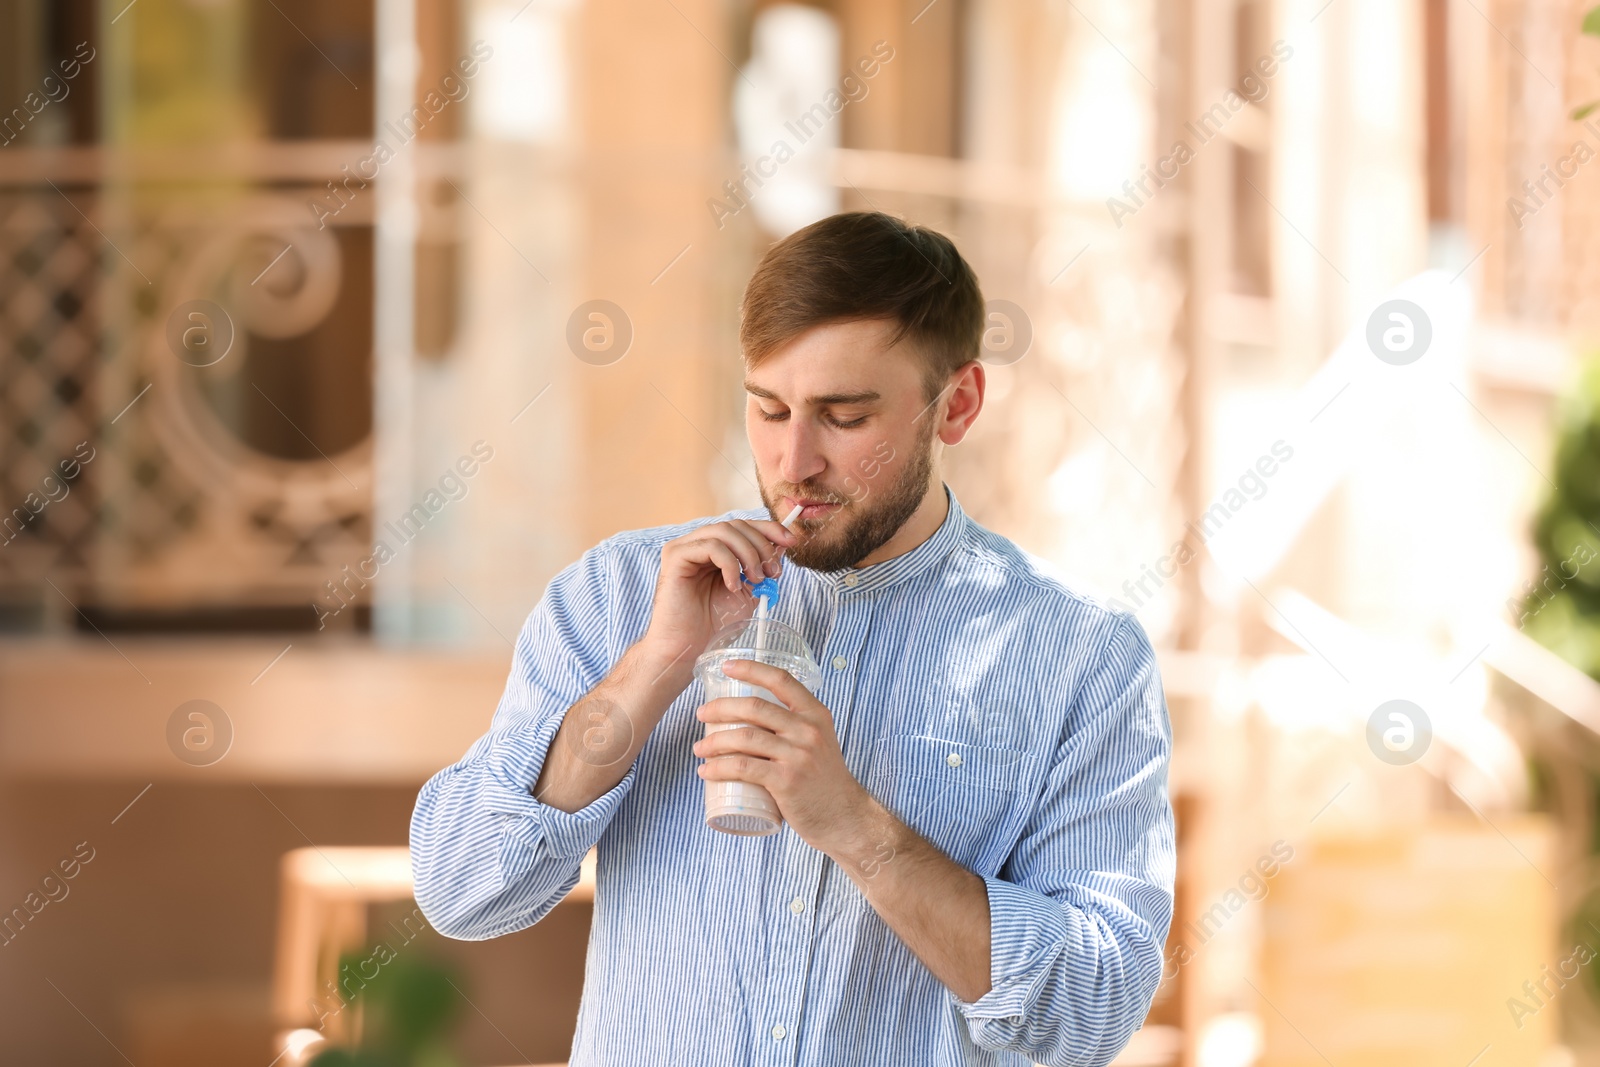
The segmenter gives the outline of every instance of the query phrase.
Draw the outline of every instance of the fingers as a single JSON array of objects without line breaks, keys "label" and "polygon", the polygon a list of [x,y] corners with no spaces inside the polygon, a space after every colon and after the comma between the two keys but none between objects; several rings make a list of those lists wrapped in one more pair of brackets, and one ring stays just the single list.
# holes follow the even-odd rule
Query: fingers
[{"label": "fingers", "polygon": [[702,779],[717,781],[738,781],[779,789],[792,785],[798,767],[805,765],[805,754],[796,746],[757,726],[715,731],[694,744],[694,752],[706,760],[695,769]]},{"label": "fingers", "polygon": [[791,547],[800,541],[800,535],[790,530],[777,521],[769,519],[753,519],[751,520],[730,520],[730,522],[739,522],[754,528],[770,541],[782,547]]},{"label": "fingers", "polygon": [[717,525],[719,534],[739,557],[744,568],[744,574],[753,583],[767,576],[773,576],[777,555],[777,548],[757,531],[739,520],[732,520]]},{"label": "fingers", "polygon": [[[725,583],[730,590],[742,591],[741,571],[754,582],[764,576],[767,558],[777,561],[777,548],[753,527],[740,519],[703,526],[685,540],[673,542],[679,559],[691,567],[684,575],[692,574],[697,564],[711,563],[723,571]],[[733,524],[742,522],[742,528]]]},{"label": "fingers", "polygon": [[733,723],[754,725],[800,748],[810,750],[823,743],[828,738],[837,738],[831,714],[796,681],[793,687],[799,692],[775,695],[789,706],[781,706],[759,697],[726,697],[710,700],[697,709],[696,717],[709,725]]},{"label": "fingers", "polygon": [[[821,706],[807,689],[791,674],[780,667],[751,660],[726,660],[722,665],[723,672],[730,677],[764,688],[782,701],[792,713],[810,718],[815,708]],[[831,725],[831,711],[828,718]]]},{"label": "fingers", "polygon": [[[780,569],[780,552],[785,545],[776,544],[757,527],[745,520],[729,520],[726,524],[732,537],[743,545],[748,545],[755,555],[755,566],[746,568],[746,575],[756,582],[762,575],[775,577]],[[745,553],[740,552],[741,559],[748,559]]]},{"label": "fingers", "polygon": [[766,787],[771,785],[777,765],[772,761],[740,754],[735,754],[710,760],[698,766],[695,771],[703,779],[714,781],[737,781]]},{"label": "fingers", "polygon": [[737,555],[723,542],[713,537],[707,537],[685,545],[690,551],[689,559],[693,560],[695,555],[704,555],[704,561],[719,569],[723,575],[724,583],[732,592],[742,590],[740,579],[741,562]]},{"label": "fingers", "polygon": [[695,743],[693,747],[694,753],[709,761],[733,755],[746,755],[770,761],[775,761],[790,758],[797,752],[795,746],[764,729],[756,727],[743,727],[715,731]]},{"label": "fingers", "polygon": [[751,724],[776,734],[783,734],[794,717],[792,711],[757,697],[724,697],[711,700],[700,707],[696,713],[697,718],[709,724],[732,723]]}]

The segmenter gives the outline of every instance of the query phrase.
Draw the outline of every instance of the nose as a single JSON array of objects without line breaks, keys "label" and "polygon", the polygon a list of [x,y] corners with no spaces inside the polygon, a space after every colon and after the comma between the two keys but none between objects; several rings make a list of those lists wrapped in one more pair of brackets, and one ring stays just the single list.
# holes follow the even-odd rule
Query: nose
[{"label": "nose", "polygon": [[826,469],[826,461],[817,449],[813,430],[802,420],[791,416],[785,427],[786,432],[779,464],[779,474],[782,480],[791,485],[800,486]]}]

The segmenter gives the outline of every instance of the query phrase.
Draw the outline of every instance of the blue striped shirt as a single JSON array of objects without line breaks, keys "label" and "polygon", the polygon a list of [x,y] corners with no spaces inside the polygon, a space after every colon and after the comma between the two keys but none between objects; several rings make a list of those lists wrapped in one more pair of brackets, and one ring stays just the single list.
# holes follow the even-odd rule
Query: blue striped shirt
[{"label": "blue striped shirt", "polygon": [[697,1067],[1108,1064],[1142,1022],[1158,984],[1173,904],[1175,841],[1166,781],[1172,736],[1154,651],[1137,619],[1071,590],[1011,542],[970,520],[946,485],[950,513],[931,538],[904,555],[862,568],[822,572],[786,565],[775,616],[804,635],[824,673],[818,697],[833,713],[846,766],[880,802],[986,884],[991,926],[991,991],[968,1003],[942,985],[884,923],[846,872],[787,827],[768,837],[735,837],[704,826],[704,781],[694,773],[702,688],[696,680],[673,702],[620,783],[586,807],[570,813],[539,803],[530,792],[566,710],[596,685],[647,627],[663,544],[709,521],[770,517],[762,510],[736,510],[715,518],[615,534],[556,575],[521,630],[505,692],[486,735],[422,787],[410,826],[416,901],[438,931],[459,939],[488,939],[538,923],[578,881],[581,859],[597,845],[596,893],[572,1067],[691,1064]]}]

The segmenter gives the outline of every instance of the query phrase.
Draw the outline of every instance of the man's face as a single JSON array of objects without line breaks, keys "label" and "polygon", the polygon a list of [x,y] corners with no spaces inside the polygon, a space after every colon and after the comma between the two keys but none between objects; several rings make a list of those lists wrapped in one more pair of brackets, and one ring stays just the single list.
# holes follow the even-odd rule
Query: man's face
[{"label": "man's face", "polygon": [[803,539],[785,552],[787,560],[811,569],[827,571],[853,566],[888,541],[917,509],[929,491],[934,466],[933,441],[940,419],[940,397],[930,404],[923,393],[921,364],[905,339],[893,348],[884,347],[895,325],[882,319],[816,326],[771,355],[747,376],[747,427],[763,503],[780,523],[797,504],[808,505],[792,527]]}]

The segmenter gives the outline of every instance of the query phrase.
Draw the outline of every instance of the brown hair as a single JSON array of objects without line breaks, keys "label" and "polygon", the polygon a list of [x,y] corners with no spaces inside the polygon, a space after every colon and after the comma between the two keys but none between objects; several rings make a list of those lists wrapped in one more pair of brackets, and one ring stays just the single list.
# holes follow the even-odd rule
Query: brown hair
[{"label": "brown hair", "polygon": [[741,306],[740,343],[745,364],[752,369],[773,352],[816,325],[885,317],[898,323],[889,345],[909,337],[924,360],[924,396],[931,404],[958,368],[980,357],[985,314],[983,298],[974,272],[947,237],[927,228],[907,224],[880,211],[835,214],[803,228],[774,244],[765,254],[748,282]]}]

